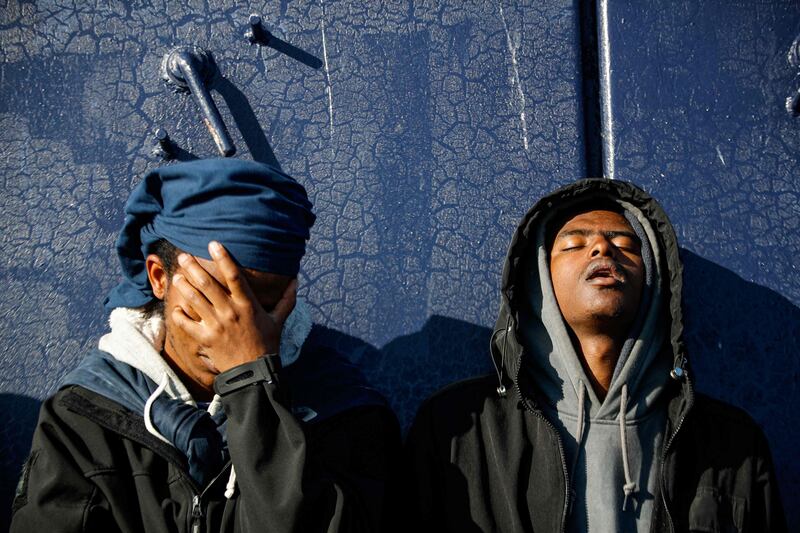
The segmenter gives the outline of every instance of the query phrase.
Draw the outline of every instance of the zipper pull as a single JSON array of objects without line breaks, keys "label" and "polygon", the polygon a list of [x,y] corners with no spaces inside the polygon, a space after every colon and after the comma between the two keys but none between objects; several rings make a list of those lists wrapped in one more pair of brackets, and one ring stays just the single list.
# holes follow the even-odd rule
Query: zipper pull
[{"label": "zipper pull", "polygon": [[194,495],[192,503],[192,527],[191,529],[192,533],[200,533],[202,526],[201,519],[203,515],[201,504],[200,495]]}]

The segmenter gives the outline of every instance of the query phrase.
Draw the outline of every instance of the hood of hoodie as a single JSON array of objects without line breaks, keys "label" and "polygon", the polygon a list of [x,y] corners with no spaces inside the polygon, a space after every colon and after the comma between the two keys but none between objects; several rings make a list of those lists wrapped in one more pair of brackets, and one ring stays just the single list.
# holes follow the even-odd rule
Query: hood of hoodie
[{"label": "hood of hoodie", "polygon": [[[566,455],[573,504],[567,525],[570,531],[593,529],[640,532],[648,528],[656,480],[657,453],[663,441],[668,411],[662,394],[669,385],[671,369],[676,375],[685,376],[685,353],[682,338],[682,320],[680,300],[682,271],[674,231],[663,209],[645,192],[629,183],[599,179],[587,179],[568,185],[543,198],[525,216],[514,234],[504,268],[500,311],[492,343],[492,354],[498,369],[501,387],[514,385],[520,399],[535,404],[559,431]],[[549,269],[549,253],[545,246],[549,223],[566,210],[594,201],[615,202],[641,239],[647,281],[636,320],[620,354],[607,395],[601,400],[596,394],[577,355],[554,294]],[[616,508],[624,511],[616,514],[607,511]]]},{"label": "hood of hoodie", "polygon": [[[504,388],[517,385],[525,351],[520,329],[522,314],[530,298],[526,293],[531,261],[539,261],[533,252],[538,230],[556,212],[568,208],[571,204],[591,198],[619,200],[636,208],[649,223],[657,239],[657,247],[660,251],[661,297],[663,312],[664,356],[670,359],[670,368],[684,385],[684,389],[691,389],[688,374],[689,366],[683,334],[684,329],[681,296],[683,281],[683,271],[674,229],[662,207],[646,192],[630,183],[599,178],[591,178],[577,181],[561,188],[542,198],[525,214],[513,235],[506,258],[501,279],[501,297],[498,315],[490,344],[491,356],[498,372],[499,385]],[[535,402],[535,398],[525,395],[522,399]]]}]

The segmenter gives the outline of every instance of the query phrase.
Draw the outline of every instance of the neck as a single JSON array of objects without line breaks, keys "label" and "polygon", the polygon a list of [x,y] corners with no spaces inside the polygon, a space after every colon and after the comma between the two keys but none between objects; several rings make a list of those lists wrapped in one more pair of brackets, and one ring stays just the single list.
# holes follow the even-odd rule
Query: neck
[{"label": "neck", "polygon": [[593,331],[589,332],[573,330],[573,341],[579,358],[587,374],[593,388],[601,402],[607,394],[620,352],[624,343],[618,336]]}]

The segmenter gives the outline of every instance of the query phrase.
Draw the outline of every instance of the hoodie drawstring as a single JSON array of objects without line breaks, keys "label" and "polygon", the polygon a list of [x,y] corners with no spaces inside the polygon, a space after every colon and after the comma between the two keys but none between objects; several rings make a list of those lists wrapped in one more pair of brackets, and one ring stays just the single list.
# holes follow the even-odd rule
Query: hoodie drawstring
[{"label": "hoodie drawstring", "polygon": [[144,418],[145,426],[148,432],[160,440],[170,445],[172,445],[154,426],[151,419],[151,412],[152,406],[157,397],[163,393],[169,382],[169,378],[167,374],[164,374],[162,378],[161,382],[154,392],[148,397],[144,407]]},{"label": "hoodie drawstring", "polygon": [[631,478],[628,457],[626,427],[626,416],[628,393],[627,384],[622,384],[619,420],[620,434],[622,458],[625,482],[623,486],[624,497],[622,509],[623,513],[626,509],[629,497],[637,490],[637,484]]},{"label": "hoodie drawstring", "polygon": [[236,476],[235,469],[233,465],[231,465],[231,470],[224,494],[227,500],[233,497],[236,485]]},{"label": "hoodie drawstring", "polygon": [[576,474],[576,470],[582,446],[585,427],[585,393],[586,389],[583,381],[579,379],[578,400],[578,415],[576,429],[576,441],[577,445],[570,472],[571,477],[570,484],[570,490],[571,498],[569,511],[571,514],[572,506],[576,498],[575,484]]},{"label": "hoodie drawstring", "polygon": [[[234,494],[236,486],[236,473],[233,465],[231,465],[231,470],[225,490],[224,494],[227,499],[231,499]],[[222,408],[221,396],[216,394],[215,394],[207,409],[207,411],[212,417],[218,413]]]}]

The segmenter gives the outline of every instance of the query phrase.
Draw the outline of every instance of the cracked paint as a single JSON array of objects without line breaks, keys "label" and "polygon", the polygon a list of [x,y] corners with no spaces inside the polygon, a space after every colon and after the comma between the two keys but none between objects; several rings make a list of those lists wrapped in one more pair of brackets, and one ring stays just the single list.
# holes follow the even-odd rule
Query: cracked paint
[{"label": "cracked paint", "polygon": [[527,122],[525,112],[526,103],[524,90],[521,85],[517,60],[517,51],[519,44],[514,42],[510,33],[503,9],[502,4],[498,3],[499,12],[503,25],[506,37],[506,41],[511,59],[512,71],[511,82],[518,95],[520,104],[520,120],[521,124],[523,145],[526,152],[528,151],[528,141]]},{"label": "cracked paint", "polygon": [[800,491],[800,459],[795,451],[798,414],[787,405],[800,405],[800,278],[798,274],[800,250],[800,123],[784,111],[785,90],[795,81],[795,71],[786,63],[786,53],[796,35],[800,9],[796,4],[746,2],[726,6],[722,19],[718,8],[686,0],[657,6],[610,1],[608,22],[612,64],[611,81],[616,177],[640,183],[664,204],[686,253],[686,337],[698,389],[744,408],[762,425],[770,442],[791,531],[800,529],[800,513],[787,503]]},{"label": "cracked paint", "polygon": [[[0,165],[3,177],[2,216],[3,281],[9,297],[0,305],[0,327],[6,340],[0,354],[5,373],[0,392],[41,399],[53,391],[59,379],[106,328],[102,299],[119,277],[113,247],[127,194],[149,169],[164,163],[152,157],[155,129],[164,128],[184,158],[215,156],[217,152],[190,94],[174,94],[161,79],[160,66],[164,53],[178,45],[195,45],[212,52],[220,76],[209,88],[241,158],[267,160],[270,154],[307,188],[318,217],[300,274],[301,293],[308,300],[316,321],[327,329],[331,342],[362,362],[373,383],[388,396],[405,426],[425,396],[449,381],[481,372],[490,364],[483,339],[496,311],[498,285],[506,247],[519,218],[542,193],[584,174],[579,94],[576,10],[571,2],[504,2],[504,15],[515,14],[503,23],[494,4],[450,2],[384,2],[240,3],[226,6],[175,2],[85,4],[67,1],[11,2],[0,13]],[[271,34],[319,60],[317,70],[271,47],[253,45],[243,36],[251,13],[258,13]],[[517,60],[514,77],[525,90],[524,103],[509,80],[509,37]],[[520,140],[520,116],[527,120],[526,147]]]}]

